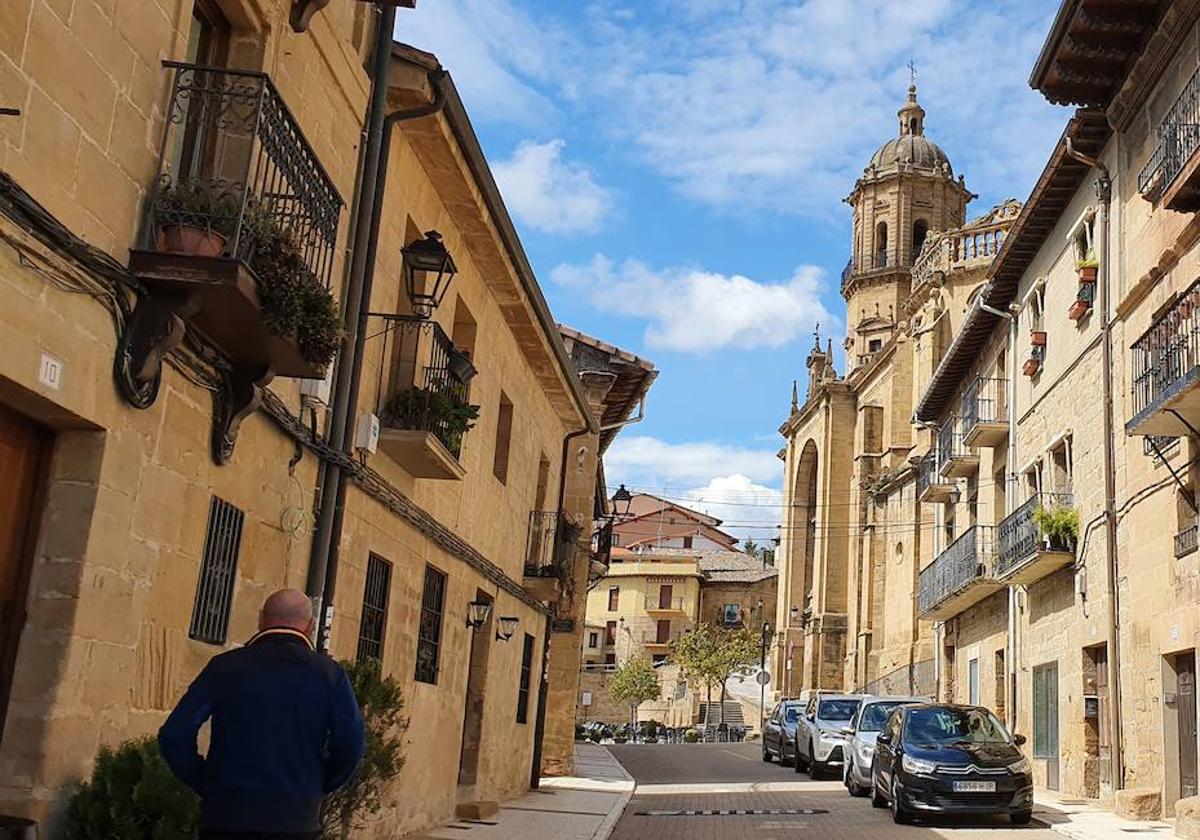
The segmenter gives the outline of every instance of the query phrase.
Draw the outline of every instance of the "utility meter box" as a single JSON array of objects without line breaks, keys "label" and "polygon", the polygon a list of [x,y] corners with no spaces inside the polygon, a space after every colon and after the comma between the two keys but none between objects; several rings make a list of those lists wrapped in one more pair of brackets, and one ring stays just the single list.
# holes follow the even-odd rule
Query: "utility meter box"
[{"label": "utility meter box", "polygon": [[380,423],[378,417],[370,412],[360,416],[356,428],[354,443],[355,450],[372,454],[376,453],[380,434]]}]

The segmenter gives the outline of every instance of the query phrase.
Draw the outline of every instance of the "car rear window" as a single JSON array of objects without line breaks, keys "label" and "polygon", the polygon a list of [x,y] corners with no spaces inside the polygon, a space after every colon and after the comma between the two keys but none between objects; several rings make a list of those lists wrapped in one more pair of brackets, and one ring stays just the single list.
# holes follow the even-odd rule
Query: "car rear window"
[{"label": "car rear window", "polygon": [[850,720],[858,709],[860,701],[853,699],[831,699],[819,701],[816,717],[823,720]]},{"label": "car rear window", "polygon": [[870,703],[863,709],[858,726],[858,731],[871,732],[882,731],[884,726],[891,711],[903,703],[897,701],[893,702]]}]

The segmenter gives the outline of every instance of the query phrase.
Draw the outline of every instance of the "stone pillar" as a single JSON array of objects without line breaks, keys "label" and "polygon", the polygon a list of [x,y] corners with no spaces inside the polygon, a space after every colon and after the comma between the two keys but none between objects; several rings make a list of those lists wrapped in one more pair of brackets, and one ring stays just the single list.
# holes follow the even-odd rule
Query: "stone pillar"
[{"label": "stone pillar", "polygon": [[[550,644],[548,688],[541,771],[544,776],[565,776],[573,773],[574,725],[579,688],[590,559],[590,538],[592,533],[596,483],[599,455],[599,436],[590,432],[570,439],[565,455],[563,506],[560,514],[582,526],[583,530],[573,553],[571,582],[555,606],[557,619],[572,621],[570,632],[552,632]],[[606,371],[580,373],[593,416],[602,417],[602,403],[616,376]]]}]

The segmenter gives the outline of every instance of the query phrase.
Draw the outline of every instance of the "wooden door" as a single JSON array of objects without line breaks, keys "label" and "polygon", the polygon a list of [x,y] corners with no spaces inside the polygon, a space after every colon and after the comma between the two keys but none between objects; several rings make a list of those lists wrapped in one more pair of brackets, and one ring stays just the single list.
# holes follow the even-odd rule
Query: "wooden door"
[{"label": "wooden door", "polygon": [[673,585],[661,585],[659,589],[659,609],[670,609],[672,600],[673,590]]},{"label": "wooden door", "polygon": [[1096,676],[1096,690],[1098,701],[1097,737],[1098,741],[1099,781],[1102,788],[1111,789],[1111,744],[1109,699],[1109,673],[1107,647],[1102,647],[1095,650]]},{"label": "wooden door", "polygon": [[2,732],[19,635],[25,619],[25,599],[31,560],[35,516],[48,437],[42,429],[22,416],[0,406],[0,732]]},{"label": "wooden door", "polygon": [[1176,656],[1177,698],[1176,707],[1178,718],[1179,755],[1180,777],[1180,798],[1196,796],[1198,791],[1197,742],[1197,700],[1195,655],[1193,651]]}]

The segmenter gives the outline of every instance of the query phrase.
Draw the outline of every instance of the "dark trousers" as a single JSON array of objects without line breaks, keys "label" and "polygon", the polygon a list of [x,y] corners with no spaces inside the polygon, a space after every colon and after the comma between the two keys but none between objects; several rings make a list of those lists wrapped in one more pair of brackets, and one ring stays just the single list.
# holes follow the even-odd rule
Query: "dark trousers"
[{"label": "dark trousers", "polygon": [[233,832],[206,830],[200,830],[200,840],[319,840],[320,836],[319,832],[297,834],[293,833],[251,832]]}]

